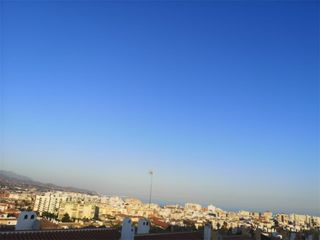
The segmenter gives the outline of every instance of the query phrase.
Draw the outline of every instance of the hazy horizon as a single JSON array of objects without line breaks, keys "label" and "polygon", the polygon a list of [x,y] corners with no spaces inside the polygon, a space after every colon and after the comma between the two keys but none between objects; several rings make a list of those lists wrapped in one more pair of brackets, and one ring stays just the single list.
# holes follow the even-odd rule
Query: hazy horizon
[{"label": "hazy horizon", "polygon": [[[215,207],[220,208],[223,210],[230,211],[234,211],[236,212],[241,210],[250,211],[260,212],[269,211],[273,211],[273,214],[279,213],[292,214],[306,214],[314,216],[320,216],[312,212],[303,212],[286,210],[286,211],[280,209],[258,208],[250,208],[246,207],[242,208],[235,206],[231,206],[217,205],[213,202],[207,202],[185,201],[170,201],[163,199],[157,199],[152,198],[152,203],[158,204],[162,206],[167,205],[175,204],[182,205],[182,206],[187,203],[194,203],[202,205],[202,207],[206,207],[210,205],[214,205]],[[135,194],[131,195],[122,195],[119,193],[115,193],[117,192],[111,193],[99,192],[98,190],[88,189],[82,189],[81,186],[60,185],[53,182],[43,182],[41,183],[48,184],[53,184],[62,187],[69,187],[78,188],[82,190],[87,190],[97,194],[109,197],[111,197],[115,196],[120,197],[124,199],[129,198],[136,198],[140,200],[145,203],[148,203],[149,199],[149,186],[151,185],[146,186],[145,190],[145,194],[140,196]],[[29,176],[25,176],[29,178],[34,181],[38,181],[38,179],[34,179]],[[6,170],[6,171],[14,173],[12,170]],[[20,173],[17,173],[18,174],[24,176]]]},{"label": "hazy horizon", "polygon": [[320,215],[319,90],[319,1],[226,2],[194,1],[169,2],[43,1],[2,1],[1,6],[1,119],[1,155],[0,168],[31,177],[40,181],[89,189],[106,194],[125,195],[143,198],[147,197],[149,182],[148,169],[155,170],[153,197],[154,201],[210,203],[223,208],[270,210],[276,212],[293,212]]}]

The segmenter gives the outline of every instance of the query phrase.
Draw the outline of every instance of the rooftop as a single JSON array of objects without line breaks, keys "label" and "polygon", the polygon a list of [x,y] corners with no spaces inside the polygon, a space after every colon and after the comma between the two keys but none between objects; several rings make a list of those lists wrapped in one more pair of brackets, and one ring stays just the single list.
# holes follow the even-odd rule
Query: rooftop
[{"label": "rooftop", "polygon": [[[89,229],[79,229],[57,230],[51,230],[29,231],[16,231],[0,232],[0,239],[3,240],[119,240],[121,236],[120,232],[116,229],[96,228]],[[193,232],[181,232],[159,233],[137,235],[133,238],[136,240],[199,240],[203,240],[203,231],[195,231]],[[232,236],[225,238],[228,240],[252,240],[252,238],[242,236],[238,235],[239,236]]]}]

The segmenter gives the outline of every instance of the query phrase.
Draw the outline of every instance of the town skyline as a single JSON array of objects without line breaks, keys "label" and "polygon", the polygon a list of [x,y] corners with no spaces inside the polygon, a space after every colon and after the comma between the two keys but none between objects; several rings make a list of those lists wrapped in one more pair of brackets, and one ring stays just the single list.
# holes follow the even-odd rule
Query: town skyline
[{"label": "town skyline", "polygon": [[[47,229],[74,229],[89,228],[93,230],[97,228],[116,231],[119,227],[123,227],[123,223],[129,220],[136,224],[140,221],[148,222],[154,232],[163,233],[175,231],[195,231],[209,226],[211,230],[222,232],[228,231],[228,235],[238,235],[250,230],[254,230],[263,235],[276,237],[280,239],[294,233],[299,236],[309,234],[317,234],[320,226],[320,216],[291,213],[275,213],[271,211],[248,211],[244,210],[230,211],[220,208],[214,205],[202,206],[196,203],[174,204],[161,205],[149,202],[144,204],[139,198],[124,198],[117,196],[107,196],[82,192],[57,190],[50,185],[50,190],[46,190],[43,186],[31,185],[25,182],[21,186],[11,185],[9,180],[5,183],[1,182],[1,201],[0,206],[2,227],[12,231],[13,227],[17,231],[29,229],[41,231]],[[28,219],[42,224],[23,225]],[[138,228],[137,233],[142,233]],[[130,233],[135,229],[131,228]],[[1,175],[0,180],[4,180]]]},{"label": "town skyline", "polygon": [[[267,209],[269,208],[264,209],[244,208],[240,208],[236,206],[229,206],[224,207],[223,205],[218,205],[213,202],[207,202],[203,203],[197,202],[187,201],[174,202],[172,201],[167,201],[164,199],[156,199],[150,203],[154,204],[158,204],[162,207],[166,205],[176,205],[183,206],[188,203],[198,204],[204,207],[212,205],[223,210],[231,212],[249,211],[250,212],[262,212],[271,211],[275,214],[304,214],[312,216],[319,216],[320,218],[320,213],[314,212],[297,212],[283,211],[280,209]],[[104,192],[94,191],[91,189],[83,189],[79,188],[77,191],[77,186],[59,186],[52,182],[48,183],[43,183],[41,184],[55,185],[61,192],[86,193],[93,196],[98,195],[96,196],[109,197],[119,197],[123,199],[131,198],[135,198],[140,200],[147,205],[149,201],[149,193],[147,188],[144,196],[132,195],[123,195],[115,193],[111,194],[106,191]],[[8,172],[3,172],[6,174],[3,176],[15,176],[19,179],[25,179],[29,181],[34,181],[36,187],[38,182],[39,181],[28,176],[24,176],[10,171]],[[43,193],[49,192],[53,192],[57,191],[54,187],[52,190],[42,190]],[[1,176],[4,173],[0,171],[0,179],[1,181]],[[62,187],[62,189],[59,188]]]}]

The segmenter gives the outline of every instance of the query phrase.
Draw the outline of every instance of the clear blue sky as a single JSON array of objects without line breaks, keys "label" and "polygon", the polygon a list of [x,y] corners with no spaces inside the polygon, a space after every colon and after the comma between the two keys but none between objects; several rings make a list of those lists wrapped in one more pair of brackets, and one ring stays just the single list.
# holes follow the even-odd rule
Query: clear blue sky
[{"label": "clear blue sky", "polygon": [[3,1],[1,31],[2,61],[1,89],[2,93],[1,118],[2,168],[32,177],[37,180],[92,189],[103,193],[134,196],[146,199],[148,195],[148,169],[154,169],[154,199],[158,202],[187,202],[210,203],[228,209],[251,209],[320,214],[319,117],[319,2],[280,1],[262,2],[244,1],[216,2],[202,1],[156,2],[50,1]]}]

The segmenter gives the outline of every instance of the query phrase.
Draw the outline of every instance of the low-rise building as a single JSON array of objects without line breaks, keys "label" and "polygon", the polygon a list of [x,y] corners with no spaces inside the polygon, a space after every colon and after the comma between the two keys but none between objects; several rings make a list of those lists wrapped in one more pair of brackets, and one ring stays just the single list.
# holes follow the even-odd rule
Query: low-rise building
[{"label": "low-rise building", "polygon": [[90,219],[97,218],[99,215],[99,209],[95,204],[87,203],[66,202],[66,203],[61,204],[58,214],[58,219],[63,219],[64,215],[68,214],[71,219]]}]

